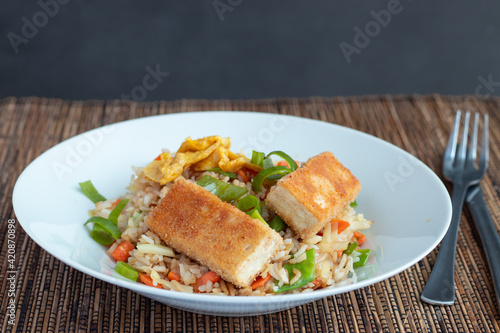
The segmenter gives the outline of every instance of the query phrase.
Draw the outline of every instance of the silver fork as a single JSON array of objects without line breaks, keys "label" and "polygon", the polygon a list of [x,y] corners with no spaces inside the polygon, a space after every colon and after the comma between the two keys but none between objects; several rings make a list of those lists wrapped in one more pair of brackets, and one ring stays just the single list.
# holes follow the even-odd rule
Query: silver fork
[{"label": "silver fork", "polygon": [[443,159],[443,173],[445,178],[453,182],[452,205],[452,216],[449,228],[441,243],[438,255],[431,274],[420,298],[427,303],[439,305],[452,305],[455,297],[454,288],[454,268],[456,245],[463,202],[468,188],[473,185],[478,184],[486,172],[488,161],[488,116],[484,115],[484,129],[479,159],[476,167],[478,127],[479,123],[479,114],[475,113],[471,145],[467,148],[470,116],[470,112],[466,113],[461,141],[457,147],[461,114],[460,110],[456,113],[455,122]]}]

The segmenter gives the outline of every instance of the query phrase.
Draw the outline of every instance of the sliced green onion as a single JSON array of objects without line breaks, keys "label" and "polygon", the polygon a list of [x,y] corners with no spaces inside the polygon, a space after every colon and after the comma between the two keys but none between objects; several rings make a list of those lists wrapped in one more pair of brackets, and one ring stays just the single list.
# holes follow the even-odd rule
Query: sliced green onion
[{"label": "sliced green onion", "polygon": [[124,200],[120,200],[119,202],[110,213],[108,217],[108,220],[112,222],[116,225],[117,225],[118,221],[118,219],[123,210],[128,203],[129,201],[129,199],[122,199]]},{"label": "sliced green onion", "polygon": [[258,210],[254,210],[250,215],[252,218],[257,219],[261,221],[267,225],[267,223],[262,217]]},{"label": "sliced green onion", "polygon": [[[266,169],[274,167],[274,163],[272,159],[269,157],[267,158],[265,158],[263,164],[263,169]],[[268,177],[267,178],[267,179],[273,181],[271,180],[276,180],[282,177],[283,176],[278,174],[276,175],[272,175]]]},{"label": "sliced green onion", "polygon": [[228,177],[232,179],[236,179],[237,177],[237,173],[232,172],[228,172],[221,170],[223,169],[217,168],[213,168],[205,171],[211,172],[215,172],[223,175]]},{"label": "sliced green onion", "polygon": [[197,183],[198,185],[204,188],[224,201],[228,202],[232,202],[238,199],[242,196],[248,192],[248,190],[219,180],[205,174]]},{"label": "sliced green onion", "polygon": [[[301,272],[301,276],[298,281],[291,285],[289,284],[284,284],[275,291],[275,293],[278,293],[296,289],[301,287],[313,281],[315,277],[315,260],[314,249],[310,249],[305,252],[306,254],[306,259],[298,263],[294,264],[286,264],[282,266],[288,271],[289,280],[292,280],[295,275],[293,272],[294,268]],[[278,286],[279,282],[278,280],[275,280],[275,285]]]},{"label": "sliced green onion", "polygon": [[274,163],[272,159],[270,158],[265,158],[263,161],[263,168],[266,169],[273,167],[274,167]]},{"label": "sliced green onion", "polygon": [[290,169],[293,171],[297,169],[298,167],[297,163],[287,154],[282,151],[273,151],[267,155],[266,158],[268,158],[272,155],[276,155],[280,157],[285,160],[288,164]]},{"label": "sliced green onion", "polygon": [[259,199],[255,196],[251,195],[249,195],[242,198],[238,201],[237,208],[250,215],[254,210],[258,210],[260,214],[261,212],[262,214],[262,208],[261,208]]},{"label": "sliced green onion", "polygon": [[121,233],[116,225],[112,222],[107,219],[97,216],[95,216],[90,218],[86,221],[84,225],[85,225],[92,222],[95,224],[93,225],[98,225],[102,227],[105,231],[109,233],[109,235],[115,239],[117,239],[121,237]]},{"label": "sliced green onion", "polygon": [[107,230],[100,225],[95,223],[90,234],[91,238],[97,242],[104,245],[111,245],[114,241],[115,240]]},{"label": "sliced green onion", "polygon": [[173,250],[169,247],[163,245],[153,244],[139,244],[136,246],[139,252],[144,253],[148,253],[161,255],[171,257],[175,257],[175,254]]},{"label": "sliced green onion", "polygon": [[353,263],[353,267],[361,267],[365,266],[369,258],[370,250],[371,249],[362,249],[360,250],[356,250],[354,251],[360,254],[356,257],[359,259],[358,261]]},{"label": "sliced green onion", "polygon": [[277,232],[278,232],[282,231],[285,227],[286,225],[282,219],[277,215],[275,215],[275,217],[268,223],[271,228]]},{"label": "sliced green onion", "polygon": [[114,267],[114,271],[124,277],[135,282],[138,278],[139,277],[139,273],[137,270],[127,263],[120,261],[118,261]]},{"label": "sliced green onion", "polygon": [[253,164],[260,165],[262,166],[265,156],[266,155],[262,152],[258,152],[253,150],[252,152],[252,156],[251,163]]},{"label": "sliced green onion", "polygon": [[93,185],[91,181],[89,180],[85,182],[79,183],[80,187],[85,195],[93,202],[96,203],[107,200],[106,199],[106,198],[99,193]]},{"label": "sliced green onion", "polygon": [[257,193],[258,193],[264,180],[269,177],[275,175],[280,175],[281,177],[293,171],[285,166],[275,166],[267,169],[265,169],[259,172],[255,177],[252,184],[252,188],[256,194]]},{"label": "sliced green onion", "polygon": [[355,199],[354,201],[350,203],[350,205],[352,208],[356,208],[358,205]]},{"label": "sliced green onion", "polygon": [[261,217],[262,210],[259,199],[253,195],[249,195],[244,197],[238,201],[237,208],[241,210],[253,218],[261,220],[263,223],[267,224],[267,222]]},{"label": "sliced green onion", "polygon": [[356,242],[350,242],[346,250],[343,251],[344,254],[348,255],[352,254],[354,250],[358,247],[359,244]]}]

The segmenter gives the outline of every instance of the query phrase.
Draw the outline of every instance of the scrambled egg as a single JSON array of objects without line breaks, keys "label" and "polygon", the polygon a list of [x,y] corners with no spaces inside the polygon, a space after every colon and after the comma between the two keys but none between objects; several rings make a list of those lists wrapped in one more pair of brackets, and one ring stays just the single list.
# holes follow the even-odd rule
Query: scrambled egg
[{"label": "scrambled egg", "polygon": [[229,150],[231,143],[229,138],[223,138],[219,136],[211,136],[195,140],[189,137],[183,142],[173,158],[170,153],[163,153],[152,162],[144,168],[145,175],[150,179],[163,185],[175,179],[181,175],[184,170],[192,166],[194,171],[204,171],[215,168],[219,168],[227,172],[235,172],[243,167],[245,167],[257,172],[263,169],[258,165],[252,164],[248,158],[241,154],[234,153]]}]

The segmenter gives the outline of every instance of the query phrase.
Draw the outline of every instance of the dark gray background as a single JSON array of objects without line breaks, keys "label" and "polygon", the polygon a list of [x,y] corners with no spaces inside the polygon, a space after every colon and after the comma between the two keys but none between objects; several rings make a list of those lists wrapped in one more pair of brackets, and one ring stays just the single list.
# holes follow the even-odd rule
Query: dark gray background
[{"label": "dark gray background", "polygon": [[[3,0],[0,9],[0,96],[40,96],[73,99],[119,99],[133,91],[136,99],[169,100],[184,98],[231,99],[381,94],[420,93],[500,95],[500,1],[451,1],[447,2],[402,0],[397,8],[401,12],[391,15],[390,23],[370,39],[369,43],[351,56],[351,63],[347,62],[339,45],[343,42],[354,45],[355,27],[365,30],[366,24],[375,20],[371,13],[386,9],[393,1],[255,1],[243,0],[152,2],[122,0],[104,1],[71,1],[56,8],[52,5],[53,17],[43,13],[43,6],[36,2]],[[15,35],[23,38],[24,18],[33,24],[35,17],[39,20],[38,32],[18,45],[17,54],[9,38]],[[147,78],[150,90],[142,88],[147,66],[171,73],[152,89],[153,80]],[[219,16],[214,4],[225,4],[231,8]]]}]

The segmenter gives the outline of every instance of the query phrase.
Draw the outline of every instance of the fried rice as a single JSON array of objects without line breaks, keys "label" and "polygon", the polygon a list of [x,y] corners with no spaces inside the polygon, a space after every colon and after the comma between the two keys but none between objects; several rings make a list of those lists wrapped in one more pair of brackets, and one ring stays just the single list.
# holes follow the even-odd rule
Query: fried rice
[{"label": "fried rice", "polygon": [[[308,239],[300,239],[293,230],[287,227],[278,233],[283,237],[284,244],[274,256],[271,261],[260,274],[261,277],[271,276],[268,282],[257,288],[237,288],[232,284],[223,280],[214,283],[210,281],[195,290],[193,286],[199,278],[210,270],[194,260],[173,250],[148,228],[148,215],[172,187],[173,181],[162,185],[145,177],[144,168],[134,167],[127,193],[120,197],[98,202],[93,212],[94,216],[107,218],[119,199],[129,199],[128,203],[118,219],[118,227],[123,235],[112,244],[106,252],[110,255],[122,241],[128,241],[136,245],[127,260],[132,267],[151,278],[153,285],[165,289],[188,293],[199,292],[210,294],[236,296],[261,296],[276,295],[277,289],[285,284],[294,284],[300,277],[300,270],[294,270],[294,277],[290,277],[285,265],[298,263],[306,259],[306,250],[314,249],[315,263],[315,280],[301,287],[284,293],[300,293],[309,292],[321,288],[329,288],[357,282],[357,278],[354,263],[358,260],[354,254],[349,255],[321,245],[326,242],[330,244],[335,242],[344,243],[355,240],[354,231],[369,228],[372,222],[364,218],[363,214],[356,213],[353,207],[348,204],[337,218],[349,222],[350,227],[339,233],[328,224],[322,232]],[[248,190],[245,195],[253,195],[264,201],[270,185],[264,185],[257,194],[252,189],[252,181],[245,182],[239,174],[237,180],[216,172],[200,172],[186,168],[180,177],[195,182],[206,175]],[[262,202],[262,216],[265,221],[271,221],[276,214]],[[171,271],[180,277],[180,281],[167,279],[168,274]],[[163,251],[150,250],[151,246],[140,245],[163,245]]]}]

